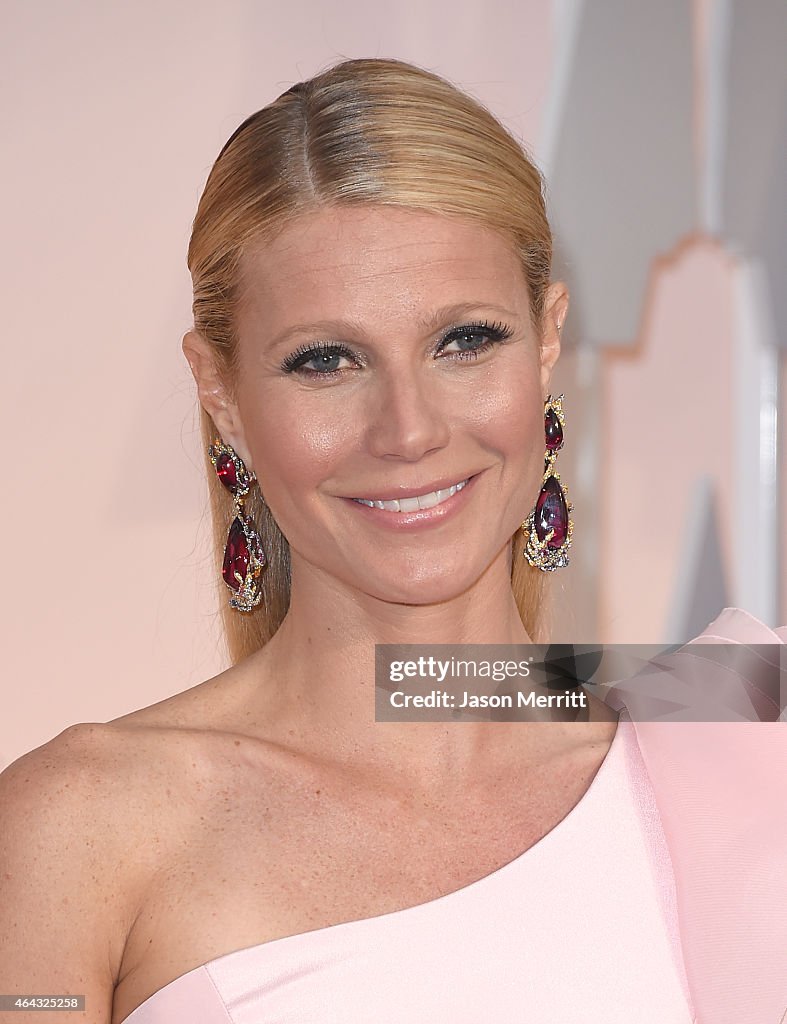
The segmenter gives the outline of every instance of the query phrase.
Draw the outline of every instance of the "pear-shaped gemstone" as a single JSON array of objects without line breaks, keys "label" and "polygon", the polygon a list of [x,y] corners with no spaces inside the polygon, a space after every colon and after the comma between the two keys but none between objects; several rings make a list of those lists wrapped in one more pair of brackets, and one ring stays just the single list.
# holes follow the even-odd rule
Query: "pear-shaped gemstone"
[{"label": "pear-shaped gemstone", "polygon": [[216,472],[222,484],[233,494],[237,491],[238,483],[236,467],[235,462],[228,453],[223,452],[218,455],[215,464]]},{"label": "pear-shaped gemstone", "polygon": [[249,488],[250,479],[244,463],[240,460],[235,458],[226,452],[220,452],[216,459],[215,466],[218,477],[222,484],[234,495],[244,492]]},{"label": "pear-shaped gemstone", "polygon": [[554,528],[554,534],[547,544],[547,548],[554,549],[561,547],[565,540],[568,528],[568,509],[562,488],[557,478],[551,474],[547,479],[540,491],[535,510],[535,528],[538,539],[542,542],[550,530]]},{"label": "pear-shaped gemstone", "polygon": [[545,432],[546,446],[549,451],[557,451],[562,448],[564,440],[562,426],[558,417],[553,408],[549,408],[545,415]]},{"label": "pear-shaped gemstone", "polygon": [[[223,560],[222,575],[225,583],[235,591],[239,590],[248,572],[250,556],[249,547],[241,519],[237,516],[230,526]],[[236,572],[240,576],[241,582],[235,577]]]}]

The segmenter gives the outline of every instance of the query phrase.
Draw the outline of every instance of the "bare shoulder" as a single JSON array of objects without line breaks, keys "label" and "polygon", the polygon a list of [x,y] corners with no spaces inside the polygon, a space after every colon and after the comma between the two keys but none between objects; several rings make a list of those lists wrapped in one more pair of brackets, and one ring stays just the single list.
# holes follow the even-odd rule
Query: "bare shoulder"
[{"label": "bare shoulder", "polygon": [[[0,901],[0,934],[13,939],[0,962],[0,990],[5,992],[84,993],[92,1021],[110,1021],[113,986],[121,963],[125,939],[136,912],[139,888],[147,866],[128,820],[128,756],[117,729],[100,722],[74,725],[11,763],[0,775],[0,875],[4,897]],[[23,1010],[14,1014],[20,1024],[34,1015]],[[50,1019],[46,1012],[35,1011],[38,1024]]]},{"label": "bare shoulder", "polygon": [[[25,808],[53,821],[62,816],[89,815],[97,828],[105,826],[116,836],[115,825],[124,818],[124,796],[131,796],[135,784],[150,766],[145,764],[143,757],[146,734],[144,730],[135,731],[114,723],[94,722],[71,725],[49,741],[21,756],[0,773],[0,783],[5,814],[23,813]],[[152,742],[147,733],[147,746]]]},{"label": "bare shoulder", "polygon": [[113,761],[117,762],[119,753],[116,743],[118,730],[104,723],[81,723],[68,727],[49,741],[16,759],[0,775],[0,795],[5,821],[12,822],[18,817],[21,826],[26,813],[34,815],[38,826],[43,827],[50,821],[56,827],[58,819],[90,812],[99,825],[98,810],[111,805],[114,790],[112,774],[107,770]]},{"label": "bare shoulder", "polygon": [[106,723],[80,723],[68,727],[52,739],[15,760],[0,775],[0,810],[4,837],[19,848],[58,856],[64,864],[69,860],[79,863],[95,884],[99,884],[108,864],[112,862],[114,878],[119,865],[132,863],[132,848],[137,835],[134,815],[128,813],[139,798],[139,784],[150,779],[150,767],[145,761],[138,736],[121,727]]},{"label": "bare shoulder", "polygon": [[[75,724],[10,764],[0,775],[0,935],[13,937],[12,950],[0,957],[0,992],[85,993],[89,1020],[111,1022],[113,994],[123,971],[128,939],[156,878],[188,843],[216,770],[211,734],[170,723],[166,715],[153,724],[132,715],[128,721]],[[16,1011],[14,1021],[47,1024],[47,1012]]]},{"label": "bare shoulder", "polygon": [[[126,723],[122,721],[72,724],[49,741],[16,759],[0,775],[0,827],[5,849],[13,846],[21,857],[50,857],[91,881],[91,890],[105,883],[116,890],[110,900],[121,918],[133,912],[133,894],[136,884],[143,885],[157,866],[156,831],[162,816],[156,813],[165,806],[172,787],[184,774],[183,765],[200,761],[196,730],[147,725],[143,720]],[[176,822],[189,811],[176,801],[167,810],[167,821]]]}]

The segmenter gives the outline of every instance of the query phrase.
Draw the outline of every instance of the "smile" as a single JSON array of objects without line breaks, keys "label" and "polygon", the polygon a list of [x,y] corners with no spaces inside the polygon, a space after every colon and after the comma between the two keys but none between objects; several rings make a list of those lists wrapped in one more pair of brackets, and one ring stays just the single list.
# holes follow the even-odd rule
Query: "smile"
[{"label": "smile", "polygon": [[407,513],[434,507],[446,501],[459,491],[463,489],[468,482],[469,478],[447,488],[412,497],[393,500],[387,500],[352,498],[356,502],[371,507],[387,511]]}]

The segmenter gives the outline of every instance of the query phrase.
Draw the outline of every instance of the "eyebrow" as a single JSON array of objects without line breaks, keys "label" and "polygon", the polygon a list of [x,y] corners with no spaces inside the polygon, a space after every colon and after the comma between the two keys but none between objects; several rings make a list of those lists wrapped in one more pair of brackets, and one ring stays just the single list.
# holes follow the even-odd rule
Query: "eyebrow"
[{"label": "eyebrow", "polygon": [[[494,303],[479,301],[469,301],[441,307],[431,314],[417,319],[416,323],[419,328],[428,332],[447,320],[466,315],[475,310],[489,310],[515,319],[518,314]],[[271,344],[272,349],[278,347],[297,335],[320,332],[337,332],[364,333],[364,325],[355,318],[332,320],[330,319],[295,325],[286,329],[278,335]]]}]

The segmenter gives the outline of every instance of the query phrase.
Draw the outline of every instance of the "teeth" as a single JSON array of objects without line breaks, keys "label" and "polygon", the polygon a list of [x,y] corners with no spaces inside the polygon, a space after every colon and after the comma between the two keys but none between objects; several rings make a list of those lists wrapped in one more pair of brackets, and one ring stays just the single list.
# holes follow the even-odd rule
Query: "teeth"
[{"label": "teeth", "polygon": [[353,501],[384,510],[396,512],[409,512],[433,507],[441,503],[459,491],[467,484],[468,480],[465,480],[448,488],[415,497],[384,501],[379,500],[354,498]]}]

